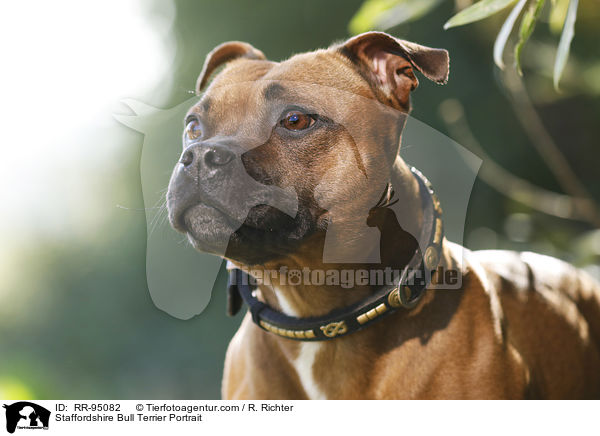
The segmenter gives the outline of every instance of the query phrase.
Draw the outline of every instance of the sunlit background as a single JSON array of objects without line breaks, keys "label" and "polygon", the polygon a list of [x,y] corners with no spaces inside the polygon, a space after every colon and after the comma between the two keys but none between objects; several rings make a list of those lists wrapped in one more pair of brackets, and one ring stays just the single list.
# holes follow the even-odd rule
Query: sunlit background
[{"label": "sunlit background", "polygon": [[[113,114],[128,112],[119,100],[130,97],[157,107],[171,107],[188,99],[207,52],[226,40],[247,40],[276,61],[348,37],[348,25],[362,0],[308,1],[123,1],[83,2],[61,0],[50,2],[15,2],[3,4],[0,15],[1,66],[0,251],[0,398],[218,398],[225,347],[241,319],[225,317],[225,292],[215,293],[205,313],[187,322],[173,318],[153,306],[146,285],[145,262],[146,227],[139,172],[142,136],[115,121]],[[600,233],[594,218],[569,217],[569,199],[533,142],[503,78],[493,65],[491,50],[501,18],[492,18],[467,27],[443,31],[443,24],[455,11],[456,4],[449,1],[416,22],[389,29],[392,34],[425,44],[447,48],[451,54],[450,83],[443,88],[423,80],[415,95],[414,116],[456,140],[483,158],[486,172],[474,187],[466,225],[466,245],[472,248],[507,248],[538,251],[567,259],[600,277]],[[525,86],[547,133],[597,205],[600,198],[599,150],[600,116],[600,56],[597,23],[600,18],[596,4],[581,4],[573,47],[560,92],[554,91],[550,71],[555,51],[552,33],[540,24],[523,55]],[[539,203],[540,196],[521,202],[510,176],[534,185],[534,193],[552,193],[548,201]],[[220,275],[217,286],[224,290],[224,278]],[[494,172],[494,164],[511,173]]]}]

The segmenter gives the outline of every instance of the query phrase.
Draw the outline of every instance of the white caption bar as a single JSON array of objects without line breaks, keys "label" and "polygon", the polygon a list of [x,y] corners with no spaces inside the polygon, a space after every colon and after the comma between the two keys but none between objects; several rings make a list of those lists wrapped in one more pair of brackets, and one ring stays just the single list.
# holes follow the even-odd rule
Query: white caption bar
[{"label": "white caption bar", "polygon": [[600,405],[598,401],[545,402],[501,401],[250,401],[175,401],[149,400],[127,401],[41,401],[1,401],[5,407],[0,415],[1,435],[6,430],[20,436],[29,434],[58,435],[105,435],[115,431],[119,434],[202,434],[215,435],[225,431],[229,434],[257,435],[264,436],[269,434],[306,435],[308,431],[315,435],[347,435],[406,434],[464,435],[549,434],[598,434],[597,411]]}]

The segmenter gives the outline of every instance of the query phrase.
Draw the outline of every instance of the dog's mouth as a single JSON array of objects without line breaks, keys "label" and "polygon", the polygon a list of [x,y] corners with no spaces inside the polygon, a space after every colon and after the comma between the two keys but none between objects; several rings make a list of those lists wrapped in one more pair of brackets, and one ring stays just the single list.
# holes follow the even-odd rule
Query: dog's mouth
[{"label": "dog's mouth", "polygon": [[186,208],[181,214],[173,219],[172,223],[174,228],[187,235],[189,240],[197,250],[223,255],[226,249],[230,236],[242,224],[237,222],[220,208],[203,202],[199,202]]},{"label": "dog's mouth", "polygon": [[173,226],[179,231],[187,235],[189,241],[197,250],[222,256],[248,264],[258,264],[293,251],[304,239],[315,231],[314,219],[310,211],[300,210],[296,216],[292,217],[274,207],[263,204],[251,208],[244,221],[240,222],[231,216],[235,215],[224,211],[225,208],[203,202],[199,202],[188,207],[177,217],[171,217]]}]

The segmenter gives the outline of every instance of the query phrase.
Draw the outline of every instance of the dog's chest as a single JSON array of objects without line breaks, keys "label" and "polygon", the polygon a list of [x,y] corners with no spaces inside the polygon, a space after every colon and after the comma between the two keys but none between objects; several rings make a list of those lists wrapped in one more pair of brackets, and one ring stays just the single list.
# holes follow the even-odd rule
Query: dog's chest
[{"label": "dog's chest", "polygon": [[[297,374],[303,388],[306,394],[309,399],[327,399],[326,394],[322,391],[314,377],[314,367],[317,355],[321,349],[322,345],[320,342],[300,342],[298,356],[291,362]],[[282,292],[275,288],[274,292],[277,298],[279,304],[283,312],[290,316],[298,316],[291,303],[287,300]]]},{"label": "dog's chest", "polygon": [[322,344],[318,342],[304,342],[300,344],[298,357],[293,361],[293,365],[297,373],[304,390],[309,399],[327,399],[325,394],[320,388],[314,376],[314,368],[316,357],[320,350]]}]

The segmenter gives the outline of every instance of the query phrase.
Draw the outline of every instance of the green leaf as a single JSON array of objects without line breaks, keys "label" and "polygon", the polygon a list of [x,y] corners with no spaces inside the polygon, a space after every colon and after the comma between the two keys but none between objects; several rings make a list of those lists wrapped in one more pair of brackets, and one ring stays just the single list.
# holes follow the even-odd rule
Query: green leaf
[{"label": "green leaf", "polygon": [[515,47],[514,56],[515,54],[515,62],[518,73],[522,74],[520,59],[520,57],[523,47],[533,32],[536,23],[544,6],[545,0],[535,0],[530,6],[522,18],[519,34],[519,40]]},{"label": "green leaf", "polygon": [[414,21],[425,15],[445,0],[405,0],[400,2],[386,13],[382,14],[378,19],[376,24],[377,28],[384,30],[408,22]]},{"label": "green leaf", "polygon": [[357,12],[352,18],[349,24],[349,30],[351,34],[357,34],[372,30],[376,27],[377,20],[385,13],[402,0],[366,0],[361,6]]},{"label": "green leaf", "polygon": [[549,26],[552,33],[558,35],[562,30],[567,12],[569,3],[569,0],[555,0],[552,2],[552,6],[549,18]]},{"label": "green leaf", "polygon": [[502,57],[508,39],[516,21],[527,1],[528,0],[520,0],[512,10],[502,26],[495,41],[493,52],[494,61],[500,69],[504,69],[504,65]]},{"label": "green leaf", "polygon": [[578,5],[578,0],[571,0],[569,5],[557,51],[553,76],[554,86],[558,91],[559,82],[565,67],[569,54],[571,42],[574,36],[574,31]]},{"label": "green leaf", "polygon": [[458,26],[481,20],[488,17],[505,8],[517,0],[480,0],[480,1],[454,15],[452,18],[445,23],[444,28],[445,29]]},{"label": "green leaf", "polygon": [[356,34],[375,29],[380,30],[385,30],[395,26],[421,18],[435,7],[445,0],[367,0],[361,7],[351,20],[349,24],[349,30],[352,34]]}]

